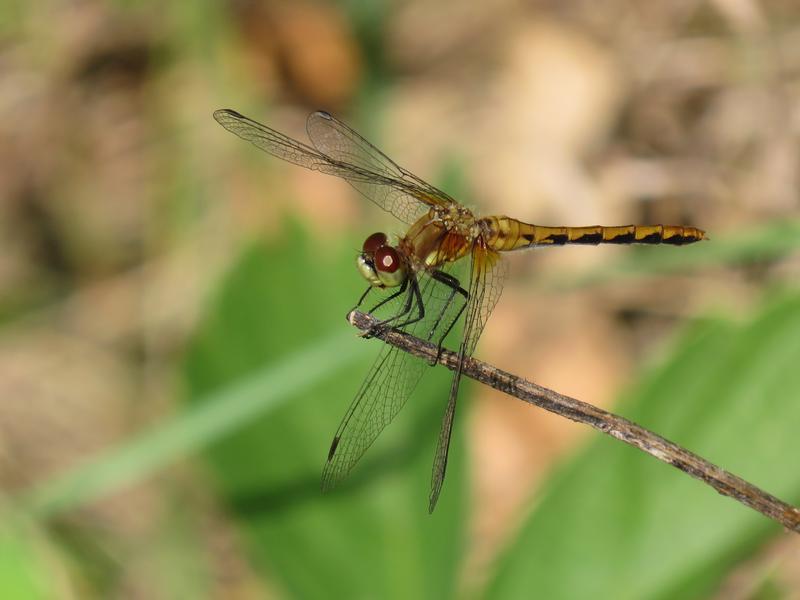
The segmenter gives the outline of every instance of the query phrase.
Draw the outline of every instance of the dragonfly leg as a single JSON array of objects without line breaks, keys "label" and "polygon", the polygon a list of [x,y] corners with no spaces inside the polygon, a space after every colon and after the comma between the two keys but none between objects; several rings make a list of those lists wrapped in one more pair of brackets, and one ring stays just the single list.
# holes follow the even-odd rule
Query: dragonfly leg
[{"label": "dragonfly leg", "polygon": [[441,321],[454,299],[456,294],[463,295],[464,301],[456,314],[450,321],[445,330],[439,338],[437,344],[437,355],[430,365],[435,365],[438,361],[442,351],[444,340],[460,317],[466,307],[469,297],[469,293],[460,284],[458,279],[442,271],[434,270],[430,273],[434,279],[450,288],[450,293],[442,308],[427,337],[429,342],[439,326]]},{"label": "dragonfly leg", "polygon": [[358,310],[366,298],[369,294],[374,288],[374,286],[370,285],[361,296],[356,304],[348,313]]},{"label": "dragonfly leg", "polygon": [[[418,285],[415,277],[409,276],[403,282],[399,290],[380,302],[369,311],[371,315],[375,310],[403,293],[407,293],[403,308],[397,314],[378,323],[368,331],[367,337],[373,336],[376,332],[384,330],[389,326],[398,327],[403,327],[421,320],[424,316],[424,308]],[[415,299],[418,311],[416,315],[398,323],[396,321],[400,320],[411,312]]]},{"label": "dragonfly leg", "polygon": [[[379,321],[367,331],[362,334],[363,337],[368,338],[373,337],[375,333],[384,329],[387,323],[409,312],[411,303],[408,297],[402,309],[398,314],[383,321]],[[370,308],[367,313],[374,316],[375,311],[407,291],[408,282],[407,280],[402,283],[399,289]],[[364,294],[359,302],[361,304],[372,288],[372,285]]]},{"label": "dragonfly leg", "polygon": [[[367,313],[371,314],[383,305],[397,297],[405,291],[406,284],[404,283],[398,291],[393,293],[388,297],[378,303],[368,310]],[[349,315],[350,313],[359,309],[367,297],[374,288],[374,286],[370,285],[361,296],[356,304],[347,314]],[[361,335],[367,338],[372,337],[372,333],[368,331]]]},{"label": "dragonfly leg", "polygon": [[[408,279],[405,279],[398,290],[382,300],[368,310],[369,315],[373,315],[375,311],[384,305],[393,300],[402,294],[405,293],[408,285]],[[407,300],[406,306],[400,314],[410,311],[409,303]],[[368,289],[362,297],[362,302],[370,290]],[[370,286],[371,290],[374,286]]]},{"label": "dragonfly leg", "polygon": [[411,306],[416,299],[417,314],[407,319],[401,323],[394,323],[393,326],[397,328],[405,327],[423,319],[425,315],[425,311],[424,304],[417,280],[413,275],[406,279],[409,281],[410,289],[408,294],[406,310],[391,319],[392,321],[405,314],[411,311]]}]

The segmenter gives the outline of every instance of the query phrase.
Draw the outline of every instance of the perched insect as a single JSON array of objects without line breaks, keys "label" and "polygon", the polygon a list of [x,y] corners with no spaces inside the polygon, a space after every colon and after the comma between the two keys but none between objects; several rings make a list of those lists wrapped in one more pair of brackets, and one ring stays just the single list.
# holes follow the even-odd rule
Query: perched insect
[{"label": "perched insect", "polygon": [[[644,225],[569,227],[538,226],[503,216],[478,217],[442,191],[403,169],[345,124],[325,112],[314,112],[308,117],[307,130],[313,146],[305,144],[227,108],[214,112],[214,118],[226,129],[276,157],[301,166],[345,179],[358,191],[410,227],[394,246],[383,232],[368,236],[357,261],[358,270],[370,285],[357,304],[358,308],[375,289],[388,289],[390,293],[367,311],[374,314],[391,307],[390,315],[381,318],[381,325],[402,329],[439,345],[458,320],[464,315],[463,331],[458,351],[459,365],[454,374],[435,453],[428,510],[433,512],[443,484],[463,360],[472,355],[487,320],[499,298],[503,286],[504,264],[498,253],[535,247],[571,244],[656,244],[685,245],[705,239],[704,231],[690,226]],[[330,489],[342,480],[403,406],[425,369],[424,362],[388,345],[383,347],[337,430],[323,472],[323,489]],[[461,258],[470,261],[464,283],[448,270]]]}]

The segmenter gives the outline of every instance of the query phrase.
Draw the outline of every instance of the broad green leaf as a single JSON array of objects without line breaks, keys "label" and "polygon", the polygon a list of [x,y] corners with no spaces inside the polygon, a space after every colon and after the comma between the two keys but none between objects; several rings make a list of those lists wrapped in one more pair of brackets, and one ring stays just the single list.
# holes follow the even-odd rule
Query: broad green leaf
[{"label": "broad green leaf", "polygon": [[34,524],[3,508],[0,515],[2,524],[0,528],[0,597],[18,600],[36,600],[72,596],[65,568],[56,552]]},{"label": "broad green leaf", "polygon": [[[427,498],[435,438],[448,390],[449,375],[442,369],[431,369],[394,424],[390,425],[341,488],[323,496],[319,490],[320,475],[332,436],[372,360],[367,357],[356,367],[342,369],[322,382],[302,389],[291,401],[253,421],[236,435],[215,444],[206,455],[220,490],[246,535],[255,565],[281,582],[289,596],[307,598],[354,597],[443,598],[453,595],[463,538],[464,500],[463,450],[457,430],[445,490],[434,516],[427,515]],[[355,242],[346,249],[315,246],[298,233],[269,247],[257,246],[247,252],[222,285],[191,348],[186,369],[191,402],[195,402],[273,362],[342,331],[351,333],[338,350],[330,349],[330,361],[340,352],[349,353],[356,347],[378,353],[381,341],[360,339],[343,318],[364,288],[354,268]],[[319,355],[307,368],[313,373],[326,358]]]},{"label": "broad green leaf", "polygon": [[[498,571],[487,592],[490,598],[705,598],[737,562],[752,553],[770,536],[784,535],[780,526],[680,472],[615,440],[597,434],[589,446],[554,478],[539,504],[497,563]],[[800,449],[800,368],[800,297],[792,296],[770,306],[749,323],[739,325],[721,321],[698,324],[677,347],[673,359],[650,375],[619,409],[623,415],[659,433],[791,503],[800,500],[800,471],[796,468]]]}]

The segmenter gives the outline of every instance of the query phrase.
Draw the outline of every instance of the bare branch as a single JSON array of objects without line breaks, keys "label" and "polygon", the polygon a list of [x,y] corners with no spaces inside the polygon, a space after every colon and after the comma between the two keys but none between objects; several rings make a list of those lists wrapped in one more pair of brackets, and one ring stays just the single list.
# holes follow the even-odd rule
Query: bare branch
[{"label": "bare branch", "polygon": [[[583,423],[639,449],[709,485],[719,493],[734,499],[782,525],[791,532],[800,533],[800,510],[790,505],[674,443],[626,419],[586,403],[558,393],[474,359],[468,359],[463,366],[463,374],[473,379],[521,400],[577,422]],[[456,369],[457,355],[444,348],[437,360],[437,346],[395,329],[372,330],[379,322],[371,316],[354,310],[348,316],[349,322],[357,328],[402,350],[433,363],[437,362],[452,370]]]}]

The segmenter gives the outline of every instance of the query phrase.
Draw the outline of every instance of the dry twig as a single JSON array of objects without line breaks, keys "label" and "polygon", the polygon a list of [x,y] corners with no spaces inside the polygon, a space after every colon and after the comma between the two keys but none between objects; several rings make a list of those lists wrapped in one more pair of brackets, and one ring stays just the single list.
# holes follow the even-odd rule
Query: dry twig
[{"label": "dry twig", "polygon": [[[587,424],[598,430],[637,448],[709,485],[719,493],[734,499],[782,525],[790,531],[800,533],[800,510],[790,505],[674,443],[622,417],[528,381],[475,359],[468,359],[463,366],[463,374],[473,379],[521,400],[577,422]],[[436,360],[437,346],[395,329],[373,332],[374,337],[430,362]],[[379,322],[371,316],[354,310],[348,316],[349,323],[363,331],[368,331]],[[437,362],[452,370],[457,366],[457,355],[443,348]]]}]

